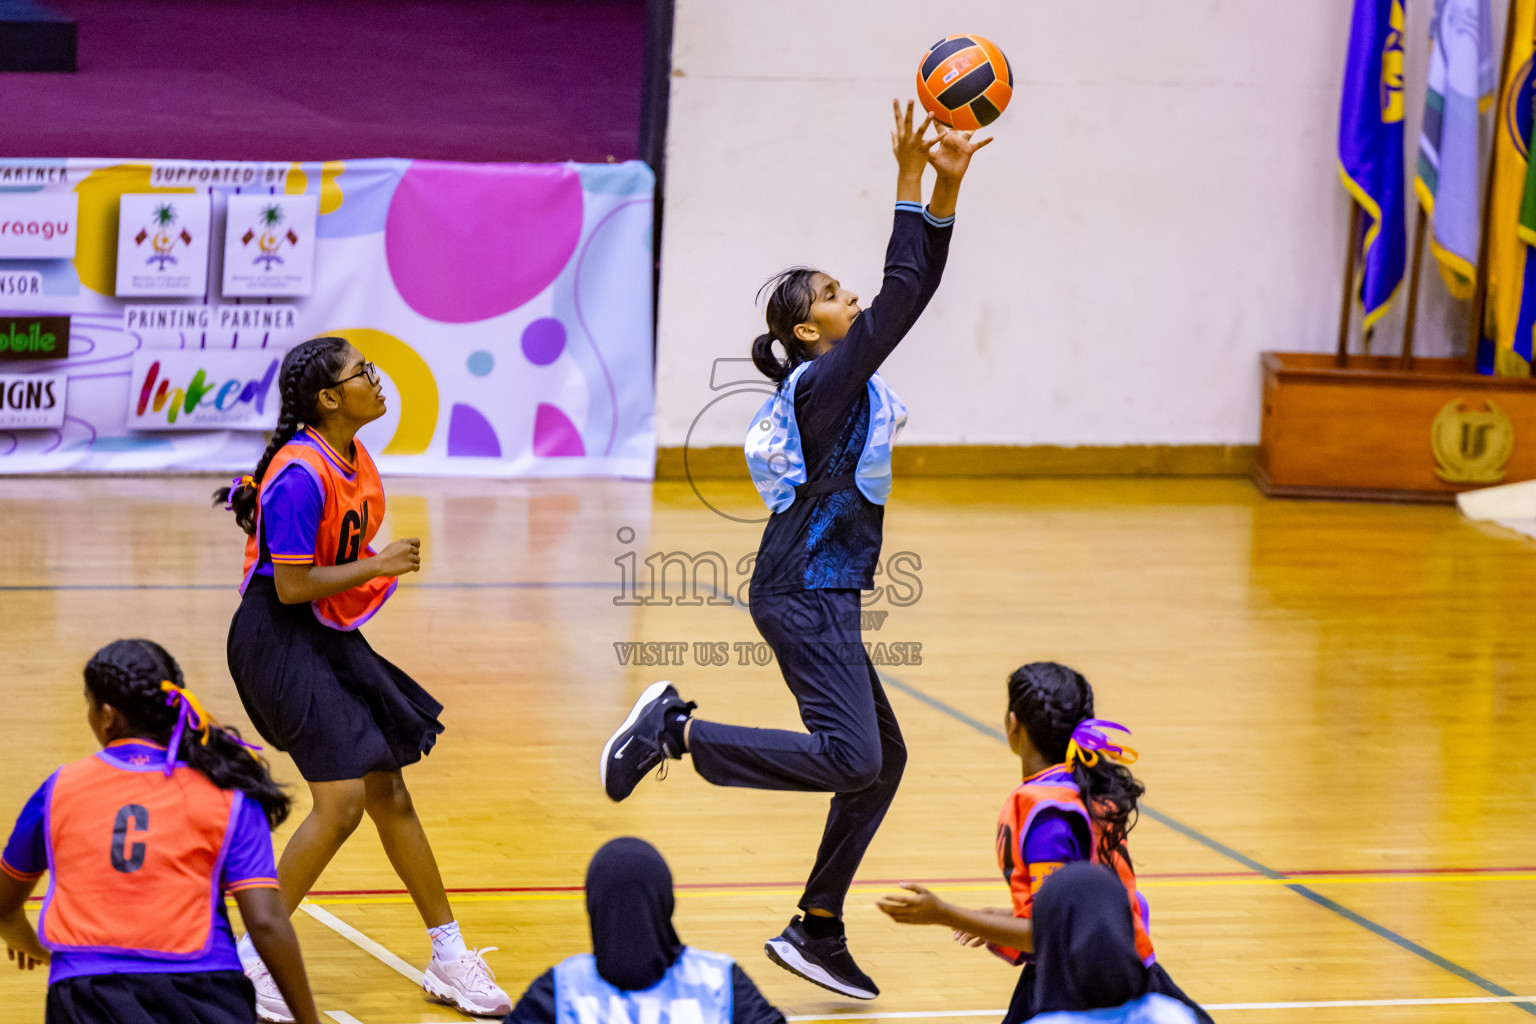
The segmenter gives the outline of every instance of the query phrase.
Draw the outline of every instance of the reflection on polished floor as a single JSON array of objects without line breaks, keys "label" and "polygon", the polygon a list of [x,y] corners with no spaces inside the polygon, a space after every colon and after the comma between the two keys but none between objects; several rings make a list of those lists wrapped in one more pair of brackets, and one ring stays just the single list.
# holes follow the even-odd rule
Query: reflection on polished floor
[{"label": "reflection on polished floor", "polygon": [[[941,930],[898,927],[873,910],[873,897],[896,880],[929,880],[972,905],[1007,903],[992,854],[995,816],[1019,769],[998,735],[1007,672],[1025,660],[1057,659],[1082,670],[1096,687],[1099,714],[1132,727],[1149,805],[1131,839],[1161,959],[1182,986],[1227,1022],[1510,1021],[1536,1014],[1536,966],[1524,938],[1536,913],[1536,670],[1529,617],[1536,604],[1536,544],[1437,507],[1265,501],[1242,480],[902,480],[888,507],[882,576],[865,618],[912,754],[900,796],[865,862],[847,917],[852,948],[884,990],[875,1003],[852,1005],[786,975],[763,958],[762,942],[784,926],[814,851],[826,798],[710,788],[683,764],[616,806],[599,789],[596,756],[607,733],[646,683],[668,677],[712,719],[797,728],[794,705],[738,600],[761,527],[714,514],[686,482],[390,480],[389,533],[423,537],[424,568],[367,628],[370,641],[444,702],[447,732],[432,755],[406,773],[471,945],[499,945],[489,960],[514,994],[549,964],[587,947],[580,887],[588,855],[612,835],[641,834],[661,848],[682,888],[676,923],[685,942],[733,954],[788,1015],[957,1014],[1006,1007],[1015,972],[994,957],[953,945]],[[6,480],[0,487],[0,670],[6,704],[0,811],[6,826],[50,769],[93,749],[80,698],[80,668],[94,648],[117,636],[146,635],[167,645],[214,714],[249,729],[223,661],[244,539],[228,515],[207,508],[212,478]],[[374,835],[362,828],[321,880],[313,912],[295,919],[321,1009],[368,1024],[461,1020],[353,940],[363,936],[420,968],[427,940]],[[45,978],[9,973],[0,982],[0,1020],[41,1022]],[[278,753],[271,762],[300,798],[279,847],[308,804],[293,763]],[[749,489],[706,495],[741,520],[756,515]]]}]

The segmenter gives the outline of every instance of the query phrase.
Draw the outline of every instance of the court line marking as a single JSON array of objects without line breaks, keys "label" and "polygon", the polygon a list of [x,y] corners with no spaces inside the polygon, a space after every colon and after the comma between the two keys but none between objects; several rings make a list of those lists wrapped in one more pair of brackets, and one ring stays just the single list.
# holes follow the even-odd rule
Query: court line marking
[{"label": "court line marking", "polygon": [[[1412,998],[1395,998],[1368,1000],[1352,1000],[1202,1004],[1207,1011],[1290,1009],[1361,1008],[1400,1006],[1420,1006],[1502,1004],[1536,1000],[1534,996],[1519,996],[1501,997],[1486,996],[1480,997]],[[1006,1009],[990,1010],[928,1011],[893,1011],[862,1014],[814,1015],[788,1015],[785,1020],[793,1022],[813,1022],[867,1020],[914,1020],[983,1017],[1000,1017],[1006,1014]]]},{"label": "court line marking", "polygon": [[329,912],[305,899],[300,902],[298,909],[353,943],[411,981],[420,988],[424,982],[424,974],[376,941]]},{"label": "court line marking", "polygon": [[[1143,803],[1140,812],[1192,840],[1284,886],[1299,895],[1444,970],[1498,997],[1530,1015],[1536,1016],[1536,1003],[1529,999],[1518,997],[1510,990],[1438,954],[1424,946],[1305,886],[1295,882],[1282,873]],[[878,672],[879,676],[897,690],[947,715],[996,740],[1006,743],[1006,738],[1001,731],[905,683],[888,673]]]},{"label": "court line marking", "polygon": [[[460,903],[573,902],[584,899],[583,891],[560,888],[547,890],[480,891],[454,894],[454,901]],[[1327,879],[1315,884],[1415,884],[1463,881],[1536,881],[1536,873],[1516,875],[1483,875],[1448,878],[1441,876],[1398,876]],[[1137,881],[1140,889],[1254,886],[1290,886],[1295,884],[1285,879],[1249,877],[1200,880]],[[687,899],[801,894],[803,887],[795,884],[756,887],[700,888],[677,891],[677,897]],[[414,902],[406,893],[387,893],[327,896],[313,893],[308,898],[319,906],[408,904]],[[1002,897],[1003,883],[962,884],[916,880],[937,893],[992,893]],[[870,894],[900,883],[855,883],[852,890]]]},{"label": "court line marking", "polygon": [[[238,591],[238,584],[70,584],[0,585],[0,592],[114,591]],[[490,581],[486,582],[420,582],[401,584],[399,589],[559,589],[614,588],[613,581]]]},{"label": "court line marking", "polygon": [[[1536,871],[1504,872],[1468,868],[1465,872],[1408,874],[1356,875],[1315,878],[1312,885],[1359,884],[1432,884],[1466,882],[1536,882]],[[532,902],[582,899],[582,886],[511,886],[446,889],[456,902]],[[1137,876],[1140,888],[1188,888],[1293,885],[1289,879],[1275,879],[1246,873],[1182,874],[1150,874]],[[799,883],[680,883],[674,887],[682,897],[714,897],[798,894],[804,887]],[[401,888],[352,890],[312,890],[308,898],[318,905],[386,905],[410,902],[407,891]],[[1004,883],[990,879],[914,879],[855,881],[851,889],[869,893],[911,881],[942,892],[1000,892]],[[45,897],[35,895],[28,898],[28,904],[40,904]]]},{"label": "court line marking", "polygon": [[[1399,877],[1414,881],[1432,881],[1489,878],[1493,880],[1536,880],[1536,867],[1509,867],[1358,869],[1313,869],[1282,872],[1289,878],[1305,877],[1315,879],[1317,884],[1328,884],[1334,877],[1344,881],[1359,878],[1374,881]],[[1156,881],[1170,885],[1183,880],[1238,880],[1271,881],[1253,871],[1221,871],[1217,872],[1147,872],[1138,874],[1138,882]],[[801,881],[743,881],[739,882],[673,883],[676,890],[756,890],[801,888]],[[521,886],[448,887],[445,891],[449,894],[584,892],[583,885],[529,885]],[[864,879],[853,882],[854,887],[887,886],[913,881],[926,885],[969,885],[999,882],[996,876],[985,877]],[[360,889],[311,890],[310,897],[337,897],[405,895],[408,891],[401,887]]]},{"label": "court line marking", "polygon": [[[1209,1004],[1203,1005],[1209,1011],[1321,1009],[1342,1008],[1366,1008],[1408,1006],[1436,1006],[1504,1004],[1536,1000],[1536,996],[1512,996],[1506,997],[1485,996],[1477,997],[1410,998]],[[786,1021],[797,1023],[875,1020],[938,1020],[979,1017],[999,1018],[1006,1014],[1006,1009],[988,1010],[916,1011],[889,1011],[858,1014],[814,1015],[786,1015]],[[363,1024],[345,1011],[328,1010],[323,1012],[339,1024]]]}]

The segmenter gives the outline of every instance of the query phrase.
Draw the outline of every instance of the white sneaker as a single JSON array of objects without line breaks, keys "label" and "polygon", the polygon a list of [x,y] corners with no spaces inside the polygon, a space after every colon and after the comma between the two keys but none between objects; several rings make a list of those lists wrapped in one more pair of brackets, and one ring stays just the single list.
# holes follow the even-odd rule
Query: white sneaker
[{"label": "white sneaker", "polygon": [[512,1002],[507,993],[495,983],[495,977],[482,955],[499,947],[487,947],[483,949],[471,949],[457,960],[445,961],[434,956],[425,972],[423,986],[427,993],[451,1004],[464,1013],[480,1016],[504,1016],[512,1011]]},{"label": "white sneaker", "polygon": [[251,962],[242,964],[245,974],[255,987],[257,1016],[262,1021],[272,1024],[294,1024],[295,1018],[287,1006],[270,973],[263,962],[259,958]]}]

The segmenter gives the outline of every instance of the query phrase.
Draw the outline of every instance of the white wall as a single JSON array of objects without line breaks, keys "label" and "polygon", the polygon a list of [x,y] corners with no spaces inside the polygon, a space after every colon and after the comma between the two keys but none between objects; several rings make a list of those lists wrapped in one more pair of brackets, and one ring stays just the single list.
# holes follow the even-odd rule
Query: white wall
[{"label": "white wall", "polygon": [[[821,265],[869,300],[878,287],[896,174],[888,143],[890,99],[912,96],[916,63],[933,39],[964,30],[989,36],[1008,53],[1017,79],[1014,100],[966,180],[945,281],[928,311],[882,371],[912,409],[905,443],[1068,444],[1253,443],[1258,437],[1261,350],[1331,350],[1335,339],[1348,203],[1337,177],[1335,142],[1350,0],[1198,0],[1057,2],[1018,0],[677,0],[667,170],[657,388],[659,442],[677,447],[710,398],[710,365],[718,357],[743,357],[764,320],[752,297],[765,277],[792,262]],[[1464,314],[1449,299],[1426,253],[1418,352],[1447,355]],[[1409,0],[1409,169],[1416,151],[1432,0]],[[699,420],[691,445],[739,444],[750,408],[725,404]],[[1403,300],[1377,330],[1377,350],[1399,350]]]}]

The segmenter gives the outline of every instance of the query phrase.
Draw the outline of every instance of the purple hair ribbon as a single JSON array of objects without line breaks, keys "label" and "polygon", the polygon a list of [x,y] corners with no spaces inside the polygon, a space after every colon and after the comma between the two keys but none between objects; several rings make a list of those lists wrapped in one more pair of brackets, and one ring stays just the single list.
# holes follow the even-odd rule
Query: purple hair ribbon
[{"label": "purple hair ribbon", "polygon": [[253,475],[247,474],[232,479],[229,494],[225,507],[226,510],[232,510],[232,503],[235,492],[244,487],[256,487]]},{"label": "purple hair ribbon", "polygon": [[255,758],[255,752],[263,748],[247,742],[226,730],[210,715],[204,710],[194,693],[168,680],[161,681],[160,688],[167,694],[166,706],[179,705],[178,717],[167,747],[164,772],[167,776],[171,775],[177,763],[176,755],[182,738],[188,727],[200,735],[200,743],[207,746],[211,728],[217,728]]},{"label": "purple hair ribbon", "polygon": [[1064,760],[1065,766],[1070,770],[1075,759],[1088,768],[1097,764],[1100,756],[1118,764],[1127,765],[1135,763],[1139,755],[1135,749],[1111,742],[1103,730],[1110,729],[1130,735],[1130,730],[1115,722],[1088,717],[1075,727],[1069,742]]}]

